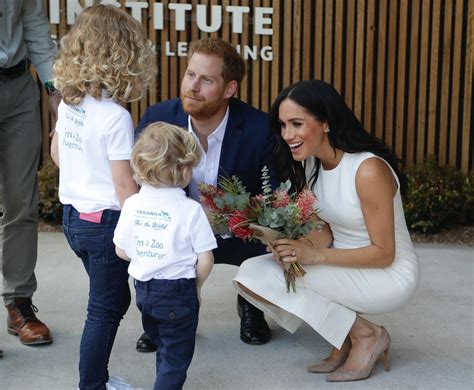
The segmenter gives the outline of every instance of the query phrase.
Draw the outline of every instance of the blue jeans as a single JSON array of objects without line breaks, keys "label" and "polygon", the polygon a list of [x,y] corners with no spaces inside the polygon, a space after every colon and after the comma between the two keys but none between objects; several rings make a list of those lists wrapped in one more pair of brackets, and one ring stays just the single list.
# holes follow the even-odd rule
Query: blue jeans
[{"label": "blue jeans", "polygon": [[147,282],[135,281],[137,305],[142,315],[142,322],[145,332],[158,348],[156,355],[156,378],[154,390],[178,390],[182,388],[186,378],[187,370],[191,362],[194,352],[196,330],[198,323],[199,305],[195,279],[160,280],[153,279]]},{"label": "blue jeans", "polygon": [[79,369],[80,377],[79,389],[105,389],[105,385],[108,380],[108,372],[107,367],[114,340],[121,320],[129,307],[131,297],[128,282],[128,263],[116,255],[113,240],[114,231],[120,215],[120,211],[104,210],[100,223],[89,222],[79,219],[79,212],[70,205],[65,205],[63,219],[64,231],[69,244],[77,256],[81,259],[89,277],[89,296],[86,319],[81,340]]}]

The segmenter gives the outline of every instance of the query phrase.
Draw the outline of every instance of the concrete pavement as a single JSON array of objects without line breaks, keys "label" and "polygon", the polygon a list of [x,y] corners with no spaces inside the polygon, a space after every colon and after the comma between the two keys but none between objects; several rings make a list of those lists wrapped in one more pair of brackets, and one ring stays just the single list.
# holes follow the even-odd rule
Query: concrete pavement
[{"label": "concrete pavement", "polygon": [[[421,283],[414,299],[400,311],[368,318],[385,326],[392,337],[391,358],[391,372],[385,373],[381,364],[377,365],[371,378],[360,382],[331,384],[324,381],[324,375],[306,373],[305,366],[326,356],[331,347],[307,325],[303,326],[293,336],[269,321],[274,338],[265,346],[249,346],[238,340],[239,320],[235,309],[236,295],[230,282],[236,271],[235,267],[217,264],[203,290],[203,300],[195,354],[189,371],[185,389],[371,389],[470,389],[474,387],[473,291],[474,283],[474,247],[421,244],[415,246],[421,262]],[[62,233],[40,233],[37,273],[39,287],[33,303],[39,308],[38,316],[52,329],[54,344],[42,347],[27,347],[20,344],[17,338],[6,334],[6,310],[0,310],[0,347],[5,353],[0,362],[0,390],[37,390],[76,389],[78,381],[78,353],[87,297],[87,279],[81,264],[69,248]],[[155,372],[155,355],[135,353],[135,343],[142,330],[138,310],[132,304],[119,330],[109,366],[110,375],[122,377],[136,389],[152,389]]]}]

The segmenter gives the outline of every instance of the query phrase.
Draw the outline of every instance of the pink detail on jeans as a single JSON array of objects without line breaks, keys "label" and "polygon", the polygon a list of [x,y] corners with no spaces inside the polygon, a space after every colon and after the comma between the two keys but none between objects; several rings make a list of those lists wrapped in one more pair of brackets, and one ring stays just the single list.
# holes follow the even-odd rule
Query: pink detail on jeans
[{"label": "pink detail on jeans", "polygon": [[100,211],[91,213],[81,213],[79,214],[79,218],[82,220],[88,221],[94,223],[100,223],[103,212],[103,210]]}]

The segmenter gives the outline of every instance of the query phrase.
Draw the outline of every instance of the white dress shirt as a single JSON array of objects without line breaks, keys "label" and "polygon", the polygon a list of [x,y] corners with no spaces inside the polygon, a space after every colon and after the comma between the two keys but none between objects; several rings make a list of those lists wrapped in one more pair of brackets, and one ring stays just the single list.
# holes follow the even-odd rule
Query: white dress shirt
[{"label": "white dress shirt", "polygon": [[199,192],[198,185],[202,182],[213,185],[217,185],[219,169],[219,164],[221,151],[229,114],[229,108],[227,108],[224,118],[215,130],[207,137],[208,147],[207,154],[204,150],[199,142],[199,140],[192,127],[191,118],[189,115],[188,120],[188,129],[191,134],[193,134],[197,141],[201,150],[202,156],[200,163],[193,169],[192,178],[189,187],[189,196],[193,199],[199,202]]}]

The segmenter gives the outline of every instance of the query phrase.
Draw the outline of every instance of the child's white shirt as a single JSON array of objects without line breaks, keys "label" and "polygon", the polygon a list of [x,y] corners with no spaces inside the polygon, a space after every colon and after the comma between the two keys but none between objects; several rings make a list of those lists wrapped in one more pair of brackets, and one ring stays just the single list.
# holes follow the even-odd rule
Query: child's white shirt
[{"label": "child's white shirt", "polygon": [[62,204],[70,204],[80,212],[89,213],[107,209],[120,210],[120,203],[113,182],[110,164],[110,160],[130,160],[134,139],[134,130],[131,115],[127,110],[112,100],[106,98],[96,99],[87,95],[79,105],[73,106],[61,102],[58,108],[58,118],[56,127],[60,165],[59,197]]},{"label": "child's white shirt", "polygon": [[138,194],[133,195],[125,201],[114,235],[114,244],[123,250],[131,260],[128,270],[129,274],[134,278],[141,281],[147,281],[153,279],[165,279],[196,278],[196,270],[197,254],[209,251],[217,247],[217,243],[207,218],[200,204],[186,196],[185,192],[180,188],[154,188],[148,185],[143,185]]}]

